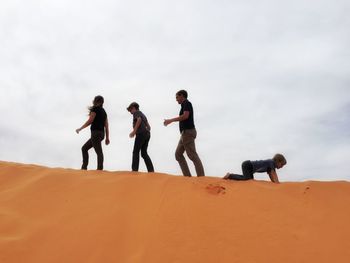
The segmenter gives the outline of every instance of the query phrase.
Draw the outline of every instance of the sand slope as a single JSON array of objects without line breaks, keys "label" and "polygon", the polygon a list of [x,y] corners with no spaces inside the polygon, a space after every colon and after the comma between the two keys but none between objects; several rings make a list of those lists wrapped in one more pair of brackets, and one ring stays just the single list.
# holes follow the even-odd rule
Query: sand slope
[{"label": "sand slope", "polygon": [[274,184],[267,182],[236,182],[213,178],[188,178],[159,174],[150,175],[145,173],[81,171],[61,169],[53,169],[37,166],[0,162],[0,262],[52,263],[129,262],[192,262],[241,262],[245,263],[266,262],[296,263],[307,262],[350,262],[350,182],[314,182]]}]

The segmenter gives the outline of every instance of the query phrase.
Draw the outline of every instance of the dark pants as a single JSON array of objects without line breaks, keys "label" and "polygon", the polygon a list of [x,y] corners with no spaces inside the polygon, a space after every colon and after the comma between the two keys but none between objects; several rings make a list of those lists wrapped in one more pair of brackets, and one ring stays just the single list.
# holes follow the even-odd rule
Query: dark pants
[{"label": "dark pants", "polygon": [[145,132],[143,133],[137,134],[135,139],[133,152],[132,167],[132,171],[137,171],[139,170],[139,166],[140,152],[141,150],[141,155],[145,162],[148,172],[154,172],[154,168],[151,160],[147,152],[148,146],[150,139],[150,134],[149,132]]},{"label": "dark pants", "polygon": [[242,169],[243,175],[235,174],[230,174],[228,178],[226,179],[237,180],[247,180],[254,179],[253,172],[253,166],[251,162],[249,161],[244,161],[242,164]]},{"label": "dark pants", "polygon": [[87,170],[88,165],[89,161],[89,156],[88,151],[93,147],[97,155],[97,170],[103,170],[103,163],[104,159],[101,142],[103,141],[104,137],[104,131],[91,131],[91,138],[84,144],[82,148],[83,162],[81,169],[83,170]]}]

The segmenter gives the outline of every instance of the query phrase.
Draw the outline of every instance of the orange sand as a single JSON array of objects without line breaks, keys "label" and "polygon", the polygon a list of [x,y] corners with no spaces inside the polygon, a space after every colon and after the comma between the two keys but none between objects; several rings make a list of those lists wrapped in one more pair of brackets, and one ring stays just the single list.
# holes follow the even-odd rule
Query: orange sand
[{"label": "orange sand", "polygon": [[53,169],[37,166],[0,162],[0,263],[75,263],[144,262],[148,263],[193,262],[239,262],[243,263],[276,262],[280,263],[325,262],[350,263],[350,182],[312,182],[275,184],[257,181],[243,182],[225,181],[218,178],[187,178],[162,174],[149,174],[143,173],[82,171],[62,169]]}]

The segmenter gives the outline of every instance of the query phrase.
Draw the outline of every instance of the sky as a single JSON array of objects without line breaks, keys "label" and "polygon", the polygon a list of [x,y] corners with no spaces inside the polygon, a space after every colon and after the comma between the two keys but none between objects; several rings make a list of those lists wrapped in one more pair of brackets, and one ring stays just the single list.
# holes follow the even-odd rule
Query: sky
[{"label": "sky", "polygon": [[[241,161],[267,159],[278,153],[283,153],[289,163],[277,173],[281,181],[328,180],[349,180],[348,166],[350,151],[350,2],[346,0],[293,0],[180,0],[176,1],[158,0],[143,1],[97,0],[9,0],[0,2],[0,89],[1,95],[0,160],[49,166],[79,169],[81,165],[81,148],[91,133],[87,128],[78,135],[74,132],[88,119],[88,108],[96,95],[104,95],[111,131],[111,145],[104,146],[105,170],[131,170],[133,140],[128,137],[131,131],[132,117],[126,110],[130,102],[137,101],[152,125],[152,136],[149,149],[156,171],[178,175],[182,172],[173,156],[180,136],[177,123],[164,128],[162,120],[178,116],[180,108],[175,99],[175,93],[181,89],[187,90],[194,107],[197,132],[196,146],[207,175],[220,177],[229,172],[241,173]],[[90,150],[90,169],[96,169],[96,155]],[[267,180],[266,174],[257,174],[256,179]],[[139,171],[146,171],[142,158]],[[189,162],[191,170],[195,176],[193,164]]]}]

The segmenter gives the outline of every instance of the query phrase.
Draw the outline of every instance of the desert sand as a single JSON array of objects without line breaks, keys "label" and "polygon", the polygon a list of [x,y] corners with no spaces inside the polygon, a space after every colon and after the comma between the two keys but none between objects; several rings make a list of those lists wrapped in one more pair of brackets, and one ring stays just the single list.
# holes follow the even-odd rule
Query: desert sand
[{"label": "desert sand", "polygon": [[269,182],[255,181],[244,182],[228,181],[213,177],[201,178],[142,173],[85,171],[35,166],[4,162],[0,162],[0,263],[44,263],[141,262],[153,263],[184,262],[214,262],[240,262],[245,263],[274,262],[285,263],[319,262],[350,263],[350,183],[341,181],[337,182],[305,182],[274,184]]}]

